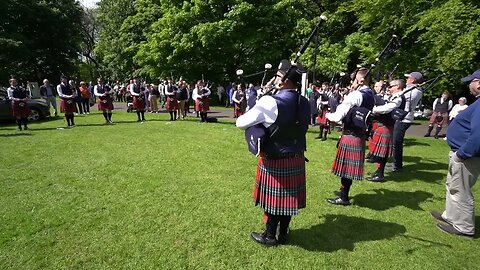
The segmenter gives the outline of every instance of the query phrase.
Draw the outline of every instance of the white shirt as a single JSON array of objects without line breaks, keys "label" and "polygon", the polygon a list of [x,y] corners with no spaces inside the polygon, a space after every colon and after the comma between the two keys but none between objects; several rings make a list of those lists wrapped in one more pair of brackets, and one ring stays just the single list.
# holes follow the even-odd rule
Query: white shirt
[{"label": "white shirt", "polygon": [[346,96],[345,97],[343,101],[337,108],[336,112],[334,113],[326,113],[326,118],[331,121],[335,122],[340,123],[343,119],[348,113],[352,107],[357,106],[361,106],[361,105],[363,101],[363,96],[360,90],[369,89],[369,87],[367,86],[363,86],[356,90],[350,93]]},{"label": "white shirt", "polygon": [[101,85],[95,85],[94,88],[94,95],[98,97],[105,96],[106,93],[107,94],[111,92],[107,90],[110,89],[105,86],[107,85],[103,85],[103,87],[105,90],[105,94],[100,93],[98,91],[98,87]]},{"label": "white shirt", "polygon": [[380,106],[376,106],[372,109],[372,113],[377,114],[385,114],[389,113],[394,109],[400,107],[402,100],[401,96],[402,92],[396,92],[392,97],[386,104]]},{"label": "white shirt", "polygon": [[205,87],[202,89],[206,89],[207,91],[206,93],[202,95],[198,95],[198,89],[196,86],[193,90],[192,94],[192,98],[193,100],[200,99],[204,97],[209,96],[211,93],[210,89]]},{"label": "white shirt", "polygon": [[236,124],[237,127],[244,130],[252,126],[262,123],[266,129],[267,128],[270,127],[276,120],[278,116],[278,109],[277,104],[275,100],[272,96],[264,96],[259,99],[253,107],[248,111],[237,119]]},{"label": "white shirt", "polygon": [[449,117],[450,120],[454,119],[461,111],[465,110],[468,106],[469,105],[463,104],[465,105],[456,104],[451,111]]},{"label": "white shirt", "polygon": [[[414,119],[414,111],[422,97],[423,93],[419,87],[418,88],[416,84],[411,85],[407,85],[407,88],[402,92],[410,91],[404,95],[406,99],[405,111],[409,112],[408,113],[402,121],[404,123],[412,123]],[[413,90],[409,91],[409,90],[413,88]]]},{"label": "white shirt", "polygon": [[[65,85],[66,84],[60,83],[62,84],[57,85],[57,92],[60,98],[64,98],[68,99],[72,98],[76,96],[76,91],[72,91],[73,94],[71,95],[67,95],[63,94],[63,93],[61,85],[63,84],[65,87]],[[66,85],[67,87],[71,87],[68,85]]]}]

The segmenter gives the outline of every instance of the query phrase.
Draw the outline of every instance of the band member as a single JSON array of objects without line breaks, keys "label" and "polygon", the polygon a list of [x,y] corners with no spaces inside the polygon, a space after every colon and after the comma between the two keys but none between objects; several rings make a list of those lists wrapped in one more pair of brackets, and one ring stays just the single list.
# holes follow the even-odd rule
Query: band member
[{"label": "band member", "polygon": [[404,90],[406,101],[405,111],[409,112],[402,121],[396,121],[394,128],[394,132],[393,159],[393,165],[392,172],[400,171],[403,167],[403,145],[405,134],[408,128],[412,125],[414,118],[414,111],[419,102],[422,97],[423,93],[421,88],[418,84],[422,83],[423,79],[423,75],[419,72],[413,72],[405,75],[406,79],[406,89]]},{"label": "band member", "polygon": [[[383,90],[385,82],[384,80],[378,80],[374,85],[374,92],[375,106],[381,106],[386,104],[385,97],[383,94]],[[366,132],[369,137],[369,151],[366,157],[367,161],[371,163],[372,163],[376,162],[374,160],[370,159],[373,152],[373,148],[375,147],[375,142],[374,144],[371,132],[375,130],[376,130],[378,123],[377,119],[374,118],[370,127],[370,132]]]},{"label": "band member", "polygon": [[318,109],[317,102],[320,97],[320,94],[316,86],[314,85],[310,86],[312,87],[312,90],[309,96],[309,101],[311,113],[311,125],[316,125],[316,119],[318,115],[319,111]]},{"label": "band member", "polygon": [[401,94],[406,84],[401,80],[393,80],[388,87],[391,97],[388,102],[382,102],[375,101],[375,106],[372,111],[374,115],[373,119],[374,123],[373,135],[370,141],[371,160],[376,163],[377,170],[366,179],[373,182],[384,182],[384,173],[387,160],[392,154],[393,150],[393,133],[395,122],[395,120],[390,113],[396,108],[405,109],[406,98]]},{"label": "band member", "polygon": [[67,78],[64,76],[60,77],[61,83],[57,87],[57,92],[61,100],[61,104],[60,109],[65,114],[65,118],[67,122],[68,127],[75,127],[74,116],[75,111],[76,113],[76,92],[68,84]]},{"label": "band member", "polygon": [[365,141],[366,133],[366,117],[374,106],[374,95],[368,85],[370,80],[368,69],[364,68],[360,68],[353,76],[353,80],[351,86],[352,91],[345,98],[342,104],[338,105],[336,113],[326,113],[327,120],[338,122],[343,121],[344,125],[342,135],[338,143],[336,157],[332,166],[332,172],[341,178],[341,190],[334,193],[339,197],[327,199],[327,202],[336,205],[350,205],[349,193],[353,180],[363,180],[364,174]]},{"label": "band member", "polygon": [[169,112],[170,116],[170,121],[175,121],[177,118],[178,102],[177,97],[177,93],[178,89],[174,82],[169,81],[168,87],[167,87],[165,92],[166,96],[166,108]]},{"label": "band member", "polygon": [[42,84],[44,85],[40,86],[40,94],[45,100],[48,106],[52,106],[54,110],[54,114],[56,118],[58,115],[57,110],[56,95],[57,95],[53,85],[51,85],[48,79],[44,79]]},{"label": "band member", "polygon": [[7,90],[8,99],[11,100],[11,104],[13,116],[16,120],[18,127],[17,129],[20,131],[22,130],[22,123],[25,131],[27,129],[28,117],[30,113],[30,110],[27,103],[27,100],[30,99],[30,95],[29,91],[19,86],[17,81],[14,77],[9,80],[10,86]]},{"label": "band member", "polygon": [[187,115],[186,105],[190,97],[189,96],[189,92],[185,81],[181,81],[179,84],[179,87],[177,96],[179,107],[179,117],[180,119],[180,115],[184,120]]},{"label": "band member", "polygon": [[445,124],[448,123],[449,114],[448,112],[452,109],[453,105],[452,101],[449,97],[449,93],[445,90],[440,98],[435,99],[433,106],[434,111],[430,118],[429,127],[427,133],[423,137],[430,137],[435,124],[436,128],[434,138],[437,139],[440,131]]},{"label": "band member", "polygon": [[[327,95],[321,94],[317,101],[318,115],[316,121],[319,126],[319,135],[314,139],[319,139],[322,141],[326,141],[327,139],[327,135],[329,131],[330,127],[330,121],[326,118],[326,114],[329,112],[328,101],[328,97],[325,96]],[[313,94],[312,92],[311,97]]]},{"label": "band member", "polygon": [[208,99],[211,92],[209,88],[204,87],[204,84],[202,80],[198,80],[195,89],[193,90],[192,97],[195,101],[195,111],[200,112],[201,122],[207,122],[207,114],[209,110],[209,99]]},{"label": "band member", "polygon": [[145,121],[145,102],[144,95],[145,89],[140,83],[137,78],[133,78],[133,82],[130,86],[130,93],[133,98],[133,109],[136,110],[137,116],[138,117],[137,122],[141,122]]},{"label": "band member", "polygon": [[246,112],[247,104],[245,89],[245,84],[241,83],[237,85],[237,89],[234,93],[232,99],[234,103],[235,109],[235,116],[238,117],[242,115]]},{"label": "band member", "polygon": [[477,98],[475,102],[457,116],[453,120],[447,131],[447,142],[450,147],[448,171],[446,182],[446,196],[445,211],[442,213],[435,211],[431,212],[432,216],[439,221],[437,228],[446,233],[473,239],[475,235],[475,205],[472,190],[480,174],[480,127],[478,118],[480,114],[480,69],[471,74],[471,75],[461,79],[462,82],[469,83],[469,92]]},{"label": "band member", "polygon": [[94,95],[99,98],[98,99],[98,109],[103,112],[103,115],[106,121],[105,123],[108,124],[112,124],[112,112],[111,112],[114,108],[112,94],[113,96],[113,91],[110,87],[110,86],[104,84],[104,80],[102,78],[98,78],[97,82],[99,83],[94,87]]},{"label": "band member", "polygon": [[[281,79],[289,68],[291,61],[283,60],[273,84],[279,85],[280,91],[275,95],[266,95],[259,99],[254,107],[237,119],[236,126],[242,129],[250,128],[254,126],[261,125],[268,130],[276,130],[276,132],[270,133],[261,147],[260,157],[258,164],[253,197],[255,204],[262,207],[266,217],[266,231],[262,233],[252,232],[251,238],[262,245],[269,246],[286,243],[289,225],[292,216],[298,214],[298,210],[306,207],[306,191],[305,168],[306,134],[310,120],[310,109],[308,101],[296,91],[301,83],[301,75],[304,71],[300,65],[296,66],[287,80],[282,84]],[[278,224],[279,228],[278,241],[276,237]]]}]

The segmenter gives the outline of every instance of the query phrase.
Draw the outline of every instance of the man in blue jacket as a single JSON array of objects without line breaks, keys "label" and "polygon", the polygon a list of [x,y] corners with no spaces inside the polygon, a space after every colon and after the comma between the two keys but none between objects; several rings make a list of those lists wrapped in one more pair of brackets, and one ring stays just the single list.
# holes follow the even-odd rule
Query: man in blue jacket
[{"label": "man in blue jacket", "polygon": [[445,211],[441,213],[434,211],[431,212],[432,216],[441,222],[436,226],[442,231],[449,234],[473,238],[475,231],[474,198],[471,190],[475,183],[480,173],[480,98],[480,69],[469,76],[462,78],[462,82],[469,83],[470,93],[478,99],[465,110],[460,113],[452,122],[449,126],[447,133],[448,144],[451,148],[449,155],[449,164],[446,185],[446,204]]}]

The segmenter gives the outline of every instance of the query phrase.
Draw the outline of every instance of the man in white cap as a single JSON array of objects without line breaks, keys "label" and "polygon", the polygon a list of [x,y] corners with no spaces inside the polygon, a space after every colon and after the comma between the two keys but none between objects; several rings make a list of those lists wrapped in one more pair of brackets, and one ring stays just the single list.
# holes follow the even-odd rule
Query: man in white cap
[{"label": "man in white cap", "polygon": [[480,173],[480,122],[477,118],[480,114],[480,69],[471,75],[461,79],[463,83],[469,83],[470,93],[478,99],[454,119],[449,126],[447,133],[447,141],[451,149],[449,156],[449,163],[446,184],[446,204],[444,213],[433,211],[431,213],[434,218],[441,222],[437,224],[437,228],[446,233],[470,238],[474,238],[475,230],[474,198],[471,190],[475,184]]},{"label": "man in white cap", "polygon": [[403,167],[403,144],[406,131],[410,127],[413,122],[414,118],[414,111],[420,100],[423,94],[422,90],[419,85],[423,80],[423,75],[419,72],[412,72],[408,74],[405,74],[407,88],[404,90],[406,102],[405,109],[408,113],[403,120],[396,122],[394,127],[393,140],[393,166],[392,171],[395,172],[401,170]]}]

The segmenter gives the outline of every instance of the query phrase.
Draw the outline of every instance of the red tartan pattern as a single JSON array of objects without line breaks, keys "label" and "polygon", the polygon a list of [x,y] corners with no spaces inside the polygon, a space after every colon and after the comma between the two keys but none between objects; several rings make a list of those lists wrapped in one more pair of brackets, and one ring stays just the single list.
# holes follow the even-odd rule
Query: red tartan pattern
[{"label": "red tartan pattern", "polygon": [[13,117],[28,117],[30,113],[30,109],[28,105],[25,101],[12,101],[11,104]]},{"label": "red tartan pattern", "polygon": [[266,213],[277,215],[298,215],[298,209],[305,208],[306,204],[306,191],[305,168],[305,159],[303,155],[296,157],[291,157],[280,159],[266,159],[262,156],[259,160],[257,168],[256,180],[254,188],[253,198],[256,205],[260,205]]},{"label": "red tartan pattern", "polygon": [[176,98],[168,97],[167,96],[166,109],[169,111],[173,111],[178,110],[178,102]]},{"label": "red tartan pattern", "polygon": [[208,97],[207,97],[200,99],[196,99],[195,102],[195,111],[208,112],[209,110],[209,102]]},{"label": "red tartan pattern", "polygon": [[144,110],[145,108],[145,100],[142,96],[141,100],[139,97],[135,96],[133,98],[133,109],[136,110]]},{"label": "red tartan pattern", "polygon": [[365,144],[365,140],[361,138],[351,135],[342,135],[338,143],[336,157],[332,166],[332,173],[337,176],[347,178],[354,180],[363,180],[364,174],[364,166]]},{"label": "red tartan pattern", "polygon": [[329,125],[329,122],[327,118],[326,119],[326,115],[327,111],[326,110],[322,110],[324,111],[321,111],[319,115],[317,117],[317,124],[322,125]]},{"label": "red tartan pattern", "polygon": [[[375,144],[374,146],[373,138],[369,138],[369,145],[368,143],[369,150],[370,155],[373,152],[374,148]],[[372,124],[372,130],[376,130],[378,127],[378,122],[374,121]]]},{"label": "red tartan pattern", "polygon": [[63,113],[75,113],[76,111],[76,103],[74,99],[62,99],[61,102],[60,107],[60,111]]},{"label": "red tartan pattern", "polygon": [[103,100],[101,99],[98,100],[98,107],[99,111],[110,110],[110,111],[114,109],[112,98],[109,95],[107,98],[106,96]]},{"label": "red tartan pattern", "polygon": [[[448,113],[433,112],[433,113],[430,118],[429,123],[432,124],[439,125],[443,127],[446,123],[448,123],[449,116]],[[436,120],[437,116],[442,116],[442,120],[440,121]]]},{"label": "red tartan pattern", "polygon": [[382,126],[378,126],[375,130],[371,141],[373,145],[373,149],[371,151],[371,155],[374,157],[383,158],[387,158],[392,155],[393,145],[393,127]]}]

